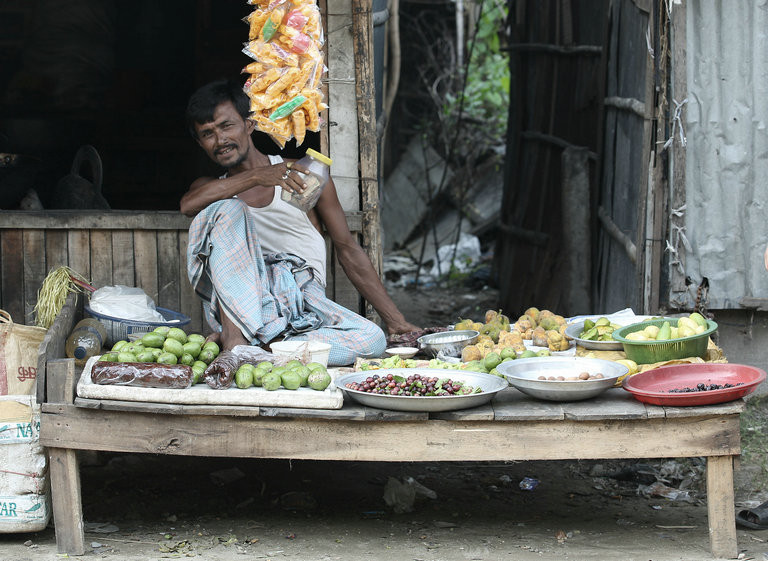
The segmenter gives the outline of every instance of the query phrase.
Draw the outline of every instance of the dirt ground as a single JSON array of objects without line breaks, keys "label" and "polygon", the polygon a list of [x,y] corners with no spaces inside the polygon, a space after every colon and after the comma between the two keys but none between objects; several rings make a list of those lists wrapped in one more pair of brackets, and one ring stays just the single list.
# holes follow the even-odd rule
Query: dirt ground
[{"label": "dirt ground", "polygon": [[[84,455],[81,469],[87,557],[118,561],[193,558],[217,561],[246,559],[314,561],[392,560],[397,561],[534,560],[621,561],[710,560],[703,460],[580,461],[495,463],[398,463],[328,462],[179,457],[101,453]],[[393,295],[410,320],[425,326],[441,325],[458,314],[465,318],[495,305],[494,291],[466,294],[431,289],[428,296],[393,290]],[[742,458],[736,472],[736,505],[752,505],[768,498],[761,424],[768,421],[768,405],[756,399],[744,419],[755,426],[746,431],[745,444],[756,447],[756,452]],[[25,534],[0,534],[0,561],[47,561],[59,559],[52,524],[42,532]],[[395,512],[383,499],[391,477],[403,481],[410,476],[434,495],[418,494],[411,512]],[[768,532],[738,529],[740,559],[768,560]],[[642,493],[646,486],[661,479],[681,494],[676,500]],[[520,489],[525,477],[536,480],[533,490]]]}]

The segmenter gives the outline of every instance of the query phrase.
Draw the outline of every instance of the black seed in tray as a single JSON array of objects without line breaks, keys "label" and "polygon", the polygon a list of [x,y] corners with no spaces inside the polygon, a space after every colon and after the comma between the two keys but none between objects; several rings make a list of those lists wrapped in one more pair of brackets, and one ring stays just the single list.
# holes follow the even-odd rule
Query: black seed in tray
[{"label": "black seed in tray", "polygon": [[731,388],[743,385],[743,383],[732,384],[728,383],[722,385],[718,384],[708,384],[700,383],[695,387],[691,387],[675,388],[667,390],[669,394],[670,393],[687,393],[696,392],[717,390],[722,389]]}]

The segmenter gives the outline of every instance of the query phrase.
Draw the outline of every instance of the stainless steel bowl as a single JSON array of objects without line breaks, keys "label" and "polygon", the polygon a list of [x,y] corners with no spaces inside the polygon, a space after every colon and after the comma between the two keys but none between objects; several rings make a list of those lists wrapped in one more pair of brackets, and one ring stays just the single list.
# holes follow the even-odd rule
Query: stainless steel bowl
[{"label": "stainless steel bowl", "polygon": [[565,331],[565,335],[575,340],[577,344],[586,349],[593,350],[623,350],[623,346],[621,342],[613,340],[611,341],[597,341],[578,338],[584,329],[584,321],[580,321],[568,325]]},{"label": "stainless steel bowl", "polygon": [[[580,357],[538,357],[504,362],[497,366],[497,370],[508,380],[509,384],[526,394],[540,399],[552,401],[579,401],[596,396],[613,386],[618,378],[628,372],[627,367],[615,362],[606,360]],[[604,377],[596,380],[575,380],[571,381],[539,380],[540,376],[555,376],[572,377],[586,371],[591,374],[602,373]]]},{"label": "stainless steel bowl", "polygon": [[[492,400],[496,393],[508,387],[508,382],[500,377],[484,373],[452,370],[448,369],[405,368],[401,369],[387,369],[356,372],[340,376],[334,380],[335,385],[342,390],[346,396],[364,405],[383,409],[418,412],[433,412],[457,410],[479,406]],[[346,383],[363,381],[374,374],[385,375],[390,373],[404,378],[415,373],[428,377],[448,378],[481,388],[482,393],[448,396],[397,396],[381,394],[374,394],[345,387]]]},{"label": "stainless steel bowl", "polygon": [[479,336],[479,332],[475,330],[459,330],[457,331],[448,331],[430,334],[419,337],[417,341],[419,348],[436,358],[449,357],[460,357],[462,349],[468,345],[475,343]]}]

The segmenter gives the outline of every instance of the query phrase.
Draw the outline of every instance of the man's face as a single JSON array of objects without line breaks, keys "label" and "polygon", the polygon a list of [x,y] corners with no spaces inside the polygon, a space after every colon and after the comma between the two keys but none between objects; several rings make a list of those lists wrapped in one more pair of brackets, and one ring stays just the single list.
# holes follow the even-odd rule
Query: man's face
[{"label": "man's face", "polygon": [[213,161],[227,169],[233,168],[241,164],[247,158],[250,147],[250,136],[254,128],[254,123],[250,120],[243,120],[232,103],[228,101],[219,105],[214,112],[213,121],[203,124],[196,123],[197,139],[199,144]]}]

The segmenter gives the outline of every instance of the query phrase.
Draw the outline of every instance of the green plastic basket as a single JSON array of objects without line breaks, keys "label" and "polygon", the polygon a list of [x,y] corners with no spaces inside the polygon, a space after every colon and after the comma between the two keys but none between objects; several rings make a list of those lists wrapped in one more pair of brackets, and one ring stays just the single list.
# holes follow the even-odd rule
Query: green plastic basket
[{"label": "green plastic basket", "polygon": [[717,323],[711,320],[707,320],[707,329],[702,333],[689,337],[660,341],[634,341],[626,339],[626,335],[642,330],[649,325],[662,326],[665,321],[669,322],[670,326],[677,326],[678,318],[662,318],[642,322],[625,326],[612,332],[614,339],[622,343],[627,358],[639,364],[650,364],[658,362],[693,357],[705,357],[710,335],[717,330]]}]

